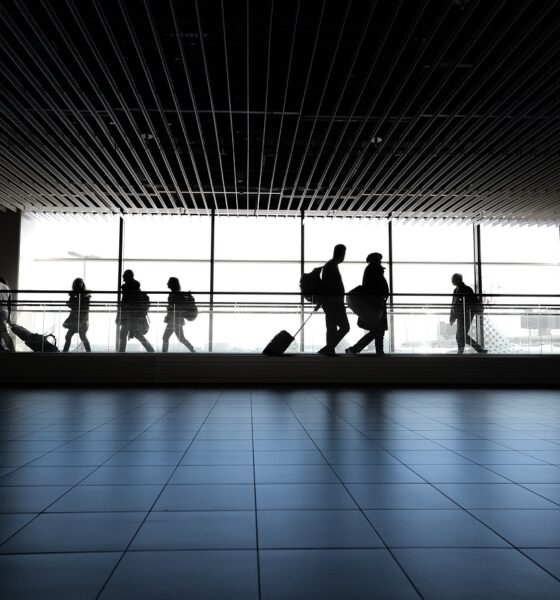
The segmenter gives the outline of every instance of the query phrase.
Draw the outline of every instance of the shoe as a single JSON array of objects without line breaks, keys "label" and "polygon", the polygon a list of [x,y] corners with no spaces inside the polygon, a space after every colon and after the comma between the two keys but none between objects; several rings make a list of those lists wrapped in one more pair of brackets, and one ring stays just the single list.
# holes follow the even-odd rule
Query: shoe
[{"label": "shoe", "polygon": [[479,352],[479,354],[487,354],[490,352],[486,349],[481,349]]},{"label": "shoe", "polygon": [[345,349],[345,351],[346,354],[357,354],[360,352],[357,350],[352,346],[349,347]]},{"label": "shoe", "polygon": [[318,351],[318,355],[319,354],[330,356],[335,356],[336,354],[336,352],[335,351],[330,349],[325,346]]}]

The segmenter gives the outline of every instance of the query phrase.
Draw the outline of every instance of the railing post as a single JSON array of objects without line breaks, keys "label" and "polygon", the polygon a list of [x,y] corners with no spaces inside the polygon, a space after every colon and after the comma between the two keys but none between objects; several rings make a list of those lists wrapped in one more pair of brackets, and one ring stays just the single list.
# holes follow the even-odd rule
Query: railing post
[{"label": "railing post", "polygon": [[116,342],[115,344],[117,353],[119,351],[120,331],[120,318],[121,296],[121,284],[123,269],[123,259],[124,237],[124,220],[122,214],[119,218],[118,256],[118,271],[117,278],[118,276],[117,287],[117,303],[116,336]]},{"label": "railing post", "polygon": [[[300,215],[300,277],[303,275],[305,266],[305,238],[304,209],[302,209]],[[304,352],[305,348],[305,342],[303,325],[304,323],[304,316],[305,306],[303,294],[300,297],[300,327],[302,328],[300,331],[300,352]]]},{"label": "railing post", "polygon": [[390,353],[394,353],[395,347],[394,318],[394,309],[393,294],[394,290],[393,279],[393,238],[392,221],[388,220],[388,257],[389,279],[389,293],[390,291],[389,300],[389,349]]},{"label": "railing post", "polygon": [[209,352],[213,352],[213,320],[214,298],[214,273],[215,251],[215,208],[212,208],[211,213],[211,224],[210,247],[210,286],[209,309],[209,319],[208,348]]}]

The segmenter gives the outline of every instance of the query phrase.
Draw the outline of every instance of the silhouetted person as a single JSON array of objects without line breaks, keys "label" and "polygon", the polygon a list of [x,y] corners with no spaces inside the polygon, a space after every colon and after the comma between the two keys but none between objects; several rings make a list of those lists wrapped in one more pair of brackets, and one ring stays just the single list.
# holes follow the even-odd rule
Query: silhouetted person
[{"label": "silhouetted person", "polygon": [[[385,331],[388,329],[387,320],[386,300],[389,295],[389,287],[384,275],[385,268],[381,265],[382,255],[379,253],[372,253],[367,256],[366,261],[368,264],[364,271],[362,285],[363,291],[372,309],[380,312],[380,318],[366,334],[355,344],[346,349],[346,353],[350,353],[355,354],[360,352],[375,339],[375,349],[377,354],[384,354],[383,344]],[[369,329],[368,324],[362,318],[358,318],[358,326],[364,329]]]},{"label": "silhouetted person", "polygon": [[68,329],[65,339],[65,344],[62,352],[68,352],[70,348],[72,338],[77,332],[86,352],[91,352],[91,347],[86,335],[89,327],[89,317],[90,301],[91,297],[86,288],[84,281],[80,278],[76,278],[73,282],[72,286],[72,290],[69,294],[69,299],[66,304],[70,309],[70,314],[63,324],[64,327]]},{"label": "silhouetted person", "polygon": [[450,324],[453,325],[456,321],[457,327],[456,334],[456,338],[458,349],[458,354],[464,354],[465,342],[471,346],[477,353],[487,353],[468,333],[471,325],[473,314],[472,309],[477,304],[477,300],[473,290],[463,282],[462,274],[454,273],[451,280],[455,288],[453,292],[451,312],[450,315]]},{"label": "silhouetted person", "polygon": [[184,295],[181,291],[181,287],[178,278],[174,277],[170,277],[167,283],[167,287],[172,291],[168,296],[167,313],[164,321],[167,325],[163,335],[162,352],[168,352],[169,340],[173,333],[174,333],[182,344],[188,348],[192,352],[196,352],[191,343],[185,337],[183,331],[185,320],[183,312],[185,300]]},{"label": "silhouetted person", "polygon": [[133,270],[124,270],[123,277],[124,282],[121,286],[121,301],[119,321],[120,325],[119,342],[119,352],[125,352],[128,338],[136,338],[144,347],[149,352],[154,352],[153,346],[146,340],[145,335],[149,328],[146,310],[142,308],[142,296],[139,282],[135,280]]},{"label": "silhouetted person", "polygon": [[322,271],[322,293],[324,294],[322,305],[325,313],[326,325],[326,345],[318,351],[321,354],[334,355],[336,347],[348,332],[350,328],[345,308],[344,297],[345,290],[341,275],[339,270],[338,265],[344,261],[346,250],[346,246],[339,244],[334,247],[333,258],[324,265]]},{"label": "silhouetted person", "polygon": [[10,323],[12,307],[12,300],[11,291],[6,281],[3,277],[0,277],[0,340],[6,347],[9,352],[15,352],[15,347],[12,339],[8,331],[8,324]]}]

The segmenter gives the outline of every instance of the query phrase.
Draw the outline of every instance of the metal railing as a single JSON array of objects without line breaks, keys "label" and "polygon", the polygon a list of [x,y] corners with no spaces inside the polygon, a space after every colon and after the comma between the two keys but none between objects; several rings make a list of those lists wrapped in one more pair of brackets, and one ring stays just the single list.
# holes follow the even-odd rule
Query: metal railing
[{"label": "metal railing", "polygon": [[[413,354],[457,353],[457,327],[471,321],[470,331],[463,331],[493,354],[560,354],[560,295],[542,294],[502,294],[482,295],[484,310],[481,314],[470,313],[453,326],[449,324],[451,294],[395,293],[387,299],[388,329],[384,339],[385,352]],[[314,305],[304,301],[299,292],[223,292],[193,291],[198,308],[198,317],[192,321],[185,321],[183,327],[184,335],[197,352],[259,353],[275,334],[282,329],[295,333],[306,317],[313,312]],[[69,314],[67,290],[22,290],[12,290],[12,322],[24,327],[28,332],[56,336],[58,348],[62,351],[69,329],[63,325]],[[118,292],[114,290],[91,291],[86,335],[93,352],[114,352],[118,349],[119,313]],[[161,351],[167,316],[167,291],[147,291],[152,302],[147,316],[149,328],[145,336],[156,351]],[[296,338],[288,352],[314,353],[325,344],[325,321],[320,310]],[[337,349],[339,353],[355,342],[366,332],[357,326],[357,317],[347,310],[351,328]],[[169,341],[169,352],[190,352],[173,334]],[[71,340],[69,352],[84,351],[84,345],[77,331]],[[127,352],[145,351],[136,338],[128,340]],[[17,351],[32,351],[22,339],[14,335]],[[467,343],[466,352],[474,351]],[[375,351],[372,346],[363,353]]]}]

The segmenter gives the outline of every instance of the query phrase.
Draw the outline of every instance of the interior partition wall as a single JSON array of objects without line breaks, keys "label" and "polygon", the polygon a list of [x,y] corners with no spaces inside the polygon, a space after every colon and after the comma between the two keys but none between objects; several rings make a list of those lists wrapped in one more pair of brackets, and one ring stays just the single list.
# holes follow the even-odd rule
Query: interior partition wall
[{"label": "interior partition wall", "polygon": [[[301,273],[321,265],[332,256],[333,245],[340,243],[347,245],[346,261],[340,267],[347,291],[360,284],[368,253],[380,251],[394,298],[387,348],[398,352],[439,352],[454,349],[454,334],[448,324],[448,301],[452,290],[451,277],[454,272],[462,273],[466,282],[480,291],[495,294],[487,303],[506,302],[497,294],[560,293],[560,235],[557,227],[481,226],[439,221],[426,222],[351,218],[312,217],[304,215],[277,217],[157,215],[125,216],[22,215],[19,289],[59,291],[47,296],[59,305],[28,312],[25,322],[35,330],[63,335],[67,293],[75,277],[82,277],[93,294],[97,314],[91,318],[90,339],[95,350],[115,350],[115,302],[121,272],[129,267],[152,298],[149,339],[159,349],[164,322],[168,277],[178,277],[184,290],[192,290],[201,309],[197,320],[186,325],[187,336],[199,351],[260,352],[264,344],[281,328],[294,333],[313,307],[301,301],[298,284]],[[321,312],[313,316],[292,349],[312,352],[324,345],[324,318]],[[517,329],[521,337],[534,334],[535,319],[528,313],[523,317],[508,315],[507,327]],[[349,314],[352,329],[344,343],[351,344],[364,332],[357,327],[356,318]],[[23,297],[40,303],[48,297],[35,292]],[[183,351],[183,347],[172,338],[170,351]],[[544,330],[554,332],[557,323],[550,318]],[[437,310],[429,305],[438,301],[446,305]]]}]

